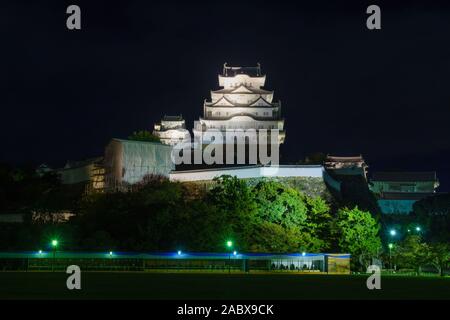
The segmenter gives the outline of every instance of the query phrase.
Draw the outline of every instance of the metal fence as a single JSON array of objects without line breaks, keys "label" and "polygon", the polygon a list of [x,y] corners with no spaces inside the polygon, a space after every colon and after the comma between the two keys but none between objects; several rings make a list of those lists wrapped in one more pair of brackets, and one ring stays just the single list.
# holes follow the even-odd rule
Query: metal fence
[{"label": "metal fence", "polygon": [[157,253],[101,252],[94,253],[78,252],[41,252],[0,252],[0,271],[20,270],[25,271],[47,271],[52,270],[57,271],[64,270],[70,265],[78,265],[82,270],[89,271],[167,271],[171,272],[182,271],[223,272],[291,272],[304,273],[308,272],[321,273],[336,273],[346,274],[350,273],[350,254],[316,254],[312,253],[292,254],[276,254],[254,253],[243,254],[233,253]]}]

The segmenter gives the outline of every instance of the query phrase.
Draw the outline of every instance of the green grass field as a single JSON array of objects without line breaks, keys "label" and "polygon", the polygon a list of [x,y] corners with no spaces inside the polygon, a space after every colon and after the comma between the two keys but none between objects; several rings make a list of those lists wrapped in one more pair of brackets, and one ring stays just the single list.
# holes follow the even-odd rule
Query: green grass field
[{"label": "green grass field", "polygon": [[298,275],[214,274],[194,274],[184,273],[172,274],[166,273],[86,272],[82,273],[82,290],[67,290],[66,285],[67,274],[63,273],[35,272],[0,272],[0,299],[179,299],[183,300],[190,299],[450,299],[450,278],[426,277],[383,276],[381,282],[382,290],[367,290],[366,285],[366,277],[354,275],[350,276],[334,275]]}]

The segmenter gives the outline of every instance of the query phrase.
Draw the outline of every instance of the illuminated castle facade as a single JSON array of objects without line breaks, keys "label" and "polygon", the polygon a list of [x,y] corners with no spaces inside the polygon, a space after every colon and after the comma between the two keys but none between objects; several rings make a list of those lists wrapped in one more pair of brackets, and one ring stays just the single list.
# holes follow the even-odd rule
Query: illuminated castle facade
[{"label": "illuminated castle facade", "polygon": [[284,125],[284,121],[281,116],[281,102],[273,102],[274,92],[263,88],[265,84],[266,76],[261,73],[261,68],[259,64],[255,67],[230,67],[225,63],[223,69],[223,73],[218,76],[220,90],[211,91],[211,97],[210,101],[205,100],[203,107],[203,115],[195,125],[193,131],[197,133],[212,129],[219,130],[223,132],[228,130],[245,129],[255,129],[257,133],[261,129],[279,129],[279,137],[278,142],[283,143],[285,138]]},{"label": "illuminated castle facade", "polygon": [[153,135],[157,136],[163,144],[172,145],[176,145],[176,144],[190,139],[190,134],[185,125],[185,121],[180,114],[180,116],[169,116],[165,115],[160,122],[154,125]]}]

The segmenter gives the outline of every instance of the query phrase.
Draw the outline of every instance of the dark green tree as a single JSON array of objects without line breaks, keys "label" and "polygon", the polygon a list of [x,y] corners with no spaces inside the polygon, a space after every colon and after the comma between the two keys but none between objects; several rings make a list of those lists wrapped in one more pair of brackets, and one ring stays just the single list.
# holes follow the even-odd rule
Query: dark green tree
[{"label": "dark green tree", "polygon": [[150,132],[146,130],[141,130],[139,131],[132,132],[134,133],[127,138],[130,140],[142,141],[151,142],[160,142],[160,138],[154,135]]},{"label": "dark green tree", "polygon": [[257,216],[260,221],[257,230],[253,245],[255,251],[274,251],[277,247],[279,253],[282,247],[285,252],[300,252],[304,251],[313,252],[319,252],[329,247],[328,236],[329,231],[330,209],[327,203],[323,200],[319,198],[311,198],[299,192],[297,189],[289,187],[277,181],[266,180],[262,180],[252,189],[255,199],[257,207]]},{"label": "dark green tree", "polygon": [[327,249],[331,249],[333,240],[331,232],[332,222],[333,215],[332,215],[330,206],[325,200],[319,197],[306,197],[306,201],[307,207],[308,212],[306,222],[306,228],[313,238],[321,240],[321,245],[315,249],[318,251],[321,251]]},{"label": "dark green tree", "polygon": [[427,242],[450,242],[450,194],[438,194],[418,201],[413,205],[413,219],[421,226],[424,231],[424,236]]},{"label": "dark green tree", "polygon": [[357,206],[352,209],[346,208],[342,208],[338,210],[333,226],[332,232],[337,242],[340,252],[350,253],[353,256],[352,263],[359,269],[365,270],[370,263],[372,257],[377,256],[380,248],[381,248],[381,241],[379,235],[379,225],[370,212],[359,210]]},{"label": "dark green tree", "polygon": [[444,277],[444,270],[448,265],[450,261],[450,244],[448,243],[433,243],[429,245],[430,253],[430,260],[431,264],[437,268],[440,275]]},{"label": "dark green tree", "polygon": [[223,218],[224,224],[220,236],[223,244],[228,239],[234,239],[237,245],[238,243],[241,250],[246,250],[250,243],[255,224],[257,223],[257,218],[256,214],[257,206],[250,188],[245,181],[234,177],[224,175],[215,179],[216,185],[208,193],[206,201],[216,209]]},{"label": "dark green tree", "polygon": [[395,248],[395,259],[397,263],[400,267],[406,268],[410,268],[415,269],[419,276],[421,272],[421,269],[425,264],[430,263],[431,256],[429,247],[422,239],[419,235],[411,235],[404,238]]},{"label": "dark green tree", "polygon": [[252,189],[257,207],[257,216],[262,220],[281,225],[288,228],[295,227],[299,227],[303,226],[307,218],[307,206],[305,202],[305,197],[295,189],[287,187],[275,181],[261,181]]}]

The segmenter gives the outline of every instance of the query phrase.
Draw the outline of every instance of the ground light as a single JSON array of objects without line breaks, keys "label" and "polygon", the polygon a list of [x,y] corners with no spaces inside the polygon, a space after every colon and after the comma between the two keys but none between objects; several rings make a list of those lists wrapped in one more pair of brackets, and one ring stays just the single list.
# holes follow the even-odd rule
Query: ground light
[{"label": "ground light", "polygon": [[390,229],[390,234],[391,236],[395,236],[397,234],[396,230],[392,229],[391,231]]},{"label": "ground light", "polygon": [[302,256],[305,256],[307,254],[304,252],[302,252]]},{"label": "ground light", "polygon": [[416,229],[417,232],[420,232],[421,230],[420,226],[417,226]]},{"label": "ground light", "polygon": [[234,251],[233,254],[235,257],[237,255],[237,251]]},{"label": "ground light", "polygon": [[109,255],[112,256],[113,254],[112,250],[111,252],[110,250]]},{"label": "ground light", "polygon": [[42,254],[42,250],[39,250],[38,253],[41,254]]},{"label": "ground light", "polygon": [[180,251],[179,249],[177,252],[178,255],[181,255],[182,253],[181,249]]}]

